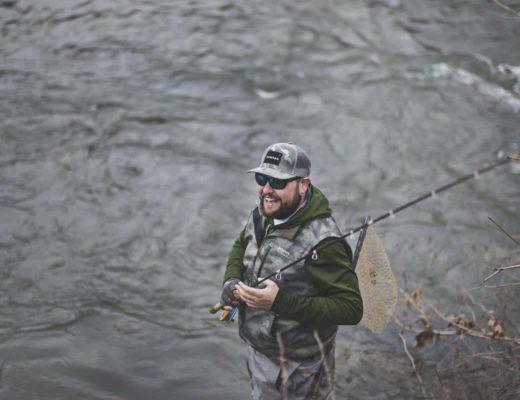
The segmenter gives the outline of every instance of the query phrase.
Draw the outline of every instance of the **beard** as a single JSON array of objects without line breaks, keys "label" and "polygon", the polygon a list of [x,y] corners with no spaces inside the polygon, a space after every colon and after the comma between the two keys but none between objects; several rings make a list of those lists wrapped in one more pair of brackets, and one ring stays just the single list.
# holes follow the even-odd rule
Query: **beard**
[{"label": "beard", "polygon": [[302,196],[296,191],[290,200],[286,201],[283,200],[274,193],[268,195],[279,202],[280,202],[280,207],[276,210],[271,212],[265,210],[264,205],[264,199],[267,195],[260,196],[260,211],[264,216],[282,220],[286,219],[292,215],[298,208],[302,200]]}]

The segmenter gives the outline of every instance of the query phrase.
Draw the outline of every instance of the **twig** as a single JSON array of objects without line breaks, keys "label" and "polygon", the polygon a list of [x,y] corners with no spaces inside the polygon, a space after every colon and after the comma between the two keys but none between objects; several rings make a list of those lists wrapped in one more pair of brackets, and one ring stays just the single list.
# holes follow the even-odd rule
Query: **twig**
[{"label": "twig", "polygon": [[399,337],[400,337],[403,343],[403,346],[405,354],[406,354],[410,361],[413,369],[413,372],[421,386],[422,391],[425,398],[427,397],[427,394],[421,377],[416,367],[416,365],[414,359],[408,350],[405,338],[404,337],[401,333],[399,333]]},{"label": "twig", "polygon": [[[493,354],[480,353],[465,355],[469,359],[477,359],[489,361],[494,363],[495,367],[505,371],[506,371],[515,373],[519,371],[513,366],[507,365],[516,358],[510,356],[508,360],[504,360],[504,352],[500,353],[496,353],[497,356],[503,356],[501,357],[494,357]],[[504,361],[508,361],[508,363],[504,363]]]},{"label": "twig", "polygon": [[[496,360],[498,358],[492,357],[495,356],[501,356],[505,355],[503,351],[490,351],[492,352],[487,352],[475,353],[467,355],[466,356],[466,357],[471,358],[484,358]],[[512,352],[515,350],[513,349],[510,351]],[[516,357],[511,357],[514,358],[518,358]]]},{"label": "twig", "polygon": [[[415,333],[419,333],[424,332],[424,329],[422,329],[409,325],[405,324],[396,317],[394,316],[393,318],[395,323],[399,326],[404,330]],[[432,329],[431,331],[434,335],[443,336],[452,336],[457,335],[457,332],[453,330],[442,330]]]},{"label": "twig", "polygon": [[498,285],[485,285],[481,287],[485,288],[500,288],[516,286],[520,286],[520,282],[517,282],[513,283]]},{"label": "twig", "polygon": [[502,3],[501,1],[497,0],[493,0],[494,3],[500,7],[517,16],[520,17],[520,13],[516,11],[508,6]]},{"label": "twig", "polygon": [[[490,340],[491,338],[480,332],[452,321],[451,321],[438,310],[434,305],[434,304],[428,301],[430,307],[435,313],[440,318],[446,322],[458,328],[465,334],[483,339]],[[503,336],[499,338],[493,338],[496,340],[510,341],[515,343],[520,344],[520,338]]]},{"label": "twig", "polygon": [[438,371],[437,368],[434,368],[436,375],[440,388],[442,395],[444,399],[448,398],[448,399],[450,398],[449,394],[444,387],[443,384],[442,380]]},{"label": "twig", "polygon": [[520,264],[518,265],[514,265],[506,267],[499,267],[494,269],[495,271],[490,275],[483,280],[481,285],[482,285],[491,278],[498,274],[499,273],[506,270],[520,268]]},{"label": "twig", "polygon": [[498,269],[503,270],[513,269],[520,268],[520,264],[515,264],[517,265],[513,265],[505,267],[501,267]]},{"label": "twig", "polygon": [[[462,325],[455,322],[451,320],[439,311],[431,301],[424,300],[439,318],[457,328],[460,333],[466,334],[470,336],[476,337],[487,340],[490,340],[491,338],[480,332],[467,326]],[[417,304],[407,293],[403,293],[407,299],[422,315],[426,314],[424,309]],[[492,338],[498,340],[510,341],[515,343],[520,344],[520,338],[512,337],[502,336],[499,338]],[[520,285],[520,282],[512,284],[508,286],[516,285]],[[497,285],[497,287],[504,286],[506,285]],[[486,287],[493,287],[491,286],[483,286]]]},{"label": "twig", "polygon": [[404,295],[406,299],[419,313],[424,314],[425,314],[426,310],[422,307],[420,307],[418,303],[406,292],[403,289],[399,288],[400,292]]},{"label": "twig", "polygon": [[[464,285],[461,285],[463,289],[464,296],[470,300],[472,304],[479,306],[482,311],[488,314],[492,313],[492,310],[490,310],[483,304],[475,301],[475,300],[471,294],[469,293],[468,289],[465,288]],[[475,320],[476,320],[475,316],[474,319]]]},{"label": "twig", "polygon": [[286,366],[287,359],[285,358],[285,354],[283,342],[281,334],[279,332],[276,334],[276,338],[279,349],[279,356],[280,366],[281,370],[280,371],[282,379],[282,400],[289,400],[288,393],[288,374]]},{"label": "twig", "polygon": [[[321,356],[322,364],[325,370],[327,381],[329,385],[329,387],[333,388],[333,383],[334,385],[333,379],[330,379],[332,375],[327,362],[326,358],[323,344],[317,332],[317,330],[314,330],[314,337],[318,344],[320,350]],[[335,400],[335,397],[333,392],[331,399],[331,400]]]},{"label": "twig", "polygon": [[493,223],[505,234],[518,245],[520,246],[520,242],[518,241],[502,227],[495,221],[490,217],[487,218]]}]

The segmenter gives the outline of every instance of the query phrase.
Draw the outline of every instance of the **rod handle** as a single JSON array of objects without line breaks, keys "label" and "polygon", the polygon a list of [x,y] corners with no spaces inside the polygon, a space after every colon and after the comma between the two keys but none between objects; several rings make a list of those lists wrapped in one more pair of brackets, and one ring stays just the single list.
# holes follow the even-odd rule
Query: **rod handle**
[{"label": "rod handle", "polygon": [[222,307],[221,303],[216,303],[216,304],[211,307],[210,307],[209,311],[211,314],[215,314],[216,313],[222,309]]}]

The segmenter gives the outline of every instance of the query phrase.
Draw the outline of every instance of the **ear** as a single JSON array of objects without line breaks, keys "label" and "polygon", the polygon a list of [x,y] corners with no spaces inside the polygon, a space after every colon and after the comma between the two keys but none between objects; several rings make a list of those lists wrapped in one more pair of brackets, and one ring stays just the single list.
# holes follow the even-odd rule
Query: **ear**
[{"label": "ear", "polygon": [[300,195],[303,196],[305,195],[308,189],[311,184],[311,181],[309,177],[305,177],[300,180],[299,191]]}]

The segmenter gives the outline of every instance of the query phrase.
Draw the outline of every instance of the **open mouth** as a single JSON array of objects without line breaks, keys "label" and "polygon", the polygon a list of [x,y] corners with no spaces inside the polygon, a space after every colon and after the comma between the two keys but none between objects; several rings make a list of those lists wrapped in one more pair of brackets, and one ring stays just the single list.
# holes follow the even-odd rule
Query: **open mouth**
[{"label": "open mouth", "polygon": [[279,199],[276,198],[271,196],[265,196],[264,195],[263,200],[264,207],[267,207],[271,208],[278,204],[279,203]]}]

